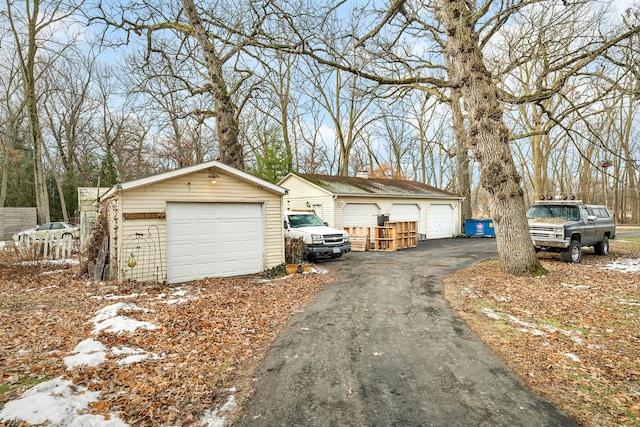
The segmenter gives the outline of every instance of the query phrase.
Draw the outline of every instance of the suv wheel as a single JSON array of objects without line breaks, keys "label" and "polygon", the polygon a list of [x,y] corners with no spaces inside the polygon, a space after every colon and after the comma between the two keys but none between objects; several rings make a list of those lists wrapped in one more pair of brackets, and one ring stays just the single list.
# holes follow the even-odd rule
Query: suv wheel
[{"label": "suv wheel", "polygon": [[581,259],[582,253],[580,242],[576,240],[572,240],[568,248],[561,252],[561,256],[562,260],[566,262],[579,263]]},{"label": "suv wheel", "polygon": [[605,256],[609,254],[609,240],[607,236],[604,236],[602,241],[594,245],[594,250],[597,255],[605,255]]}]

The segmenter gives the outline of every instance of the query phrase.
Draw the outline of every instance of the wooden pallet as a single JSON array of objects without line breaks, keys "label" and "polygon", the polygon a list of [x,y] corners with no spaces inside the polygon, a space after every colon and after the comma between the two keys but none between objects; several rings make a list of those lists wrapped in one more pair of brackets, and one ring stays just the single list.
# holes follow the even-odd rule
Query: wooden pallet
[{"label": "wooden pallet", "polygon": [[395,251],[401,249],[417,247],[418,243],[417,226],[417,222],[413,221],[394,221],[390,222],[385,222],[384,226],[373,227],[363,226],[342,227],[349,235],[352,246],[351,251]]},{"label": "wooden pallet", "polygon": [[396,231],[395,235],[396,239],[396,247],[399,251],[401,249],[412,248],[417,247],[418,243],[417,226],[417,221],[394,221],[392,222],[385,222],[385,226],[390,226],[394,227]]},{"label": "wooden pallet", "polygon": [[371,242],[371,250],[376,251],[397,251],[396,230],[395,226],[384,226],[374,227],[374,235]]},{"label": "wooden pallet", "polygon": [[342,227],[350,236],[351,248],[352,251],[365,251],[370,250],[370,245],[371,227],[361,226],[363,227]]}]

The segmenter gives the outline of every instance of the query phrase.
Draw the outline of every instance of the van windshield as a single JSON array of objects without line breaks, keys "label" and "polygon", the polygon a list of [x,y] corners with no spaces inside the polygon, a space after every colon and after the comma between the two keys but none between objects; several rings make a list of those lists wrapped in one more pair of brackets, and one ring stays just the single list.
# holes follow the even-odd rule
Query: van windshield
[{"label": "van windshield", "polygon": [[313,226],[325,226],[324,222],[320,218],[315,215],[300,215],[292,214],[288,215],[289,223],[292,228],[306,227]]},{"label": "van windshield", "polygon": [[580,220],[580,213],[577,206],[555,205],[534,205],[529,208],[526,214],[527,219],[533,219],[548,218],[572,220],[575,221]]}]

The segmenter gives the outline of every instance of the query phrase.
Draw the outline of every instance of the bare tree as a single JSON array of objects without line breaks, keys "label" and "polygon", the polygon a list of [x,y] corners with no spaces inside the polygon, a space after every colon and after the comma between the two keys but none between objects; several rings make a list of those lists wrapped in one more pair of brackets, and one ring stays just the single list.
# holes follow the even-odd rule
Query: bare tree
[{"label": "bare tree", "polygon": [[21,95],[21,89],[22,85],[18,68],[15,63],[16,59],[15,55],[8,54],[6,48],[0,58],[0,87],[3,91],[0,95],[0,164],[2,172],[0,178],[0,208],[6,205],[10,167],[19,144],[20,134],[22,133],[21,124],[24,119],[24,99]]},{"label": "bare tree", "polygon": [[[126,2],[115,8],[99,10],[95,19],[101,20],[110,26],[126,30],[128,35],[135,34],[146,34],[147,61],[160,60],[165,64],[167,72],[180,83],[192,95],[206,93],[210,94],[213,106],[193,113],[215,118],[220,161],[242,169],[244,164],[242,145],[239,140],[239,114],[246,99],[240,92],[244,85],[252,76],[251,68],[242,64],[242,55],[252,37],[261,26],[264,16],[258,8],[254,8],[251,2],[218,1],[213,5],[197,4],[192,0],[171,1],[162,4],[158,1],[148,0],[134,7]],[[177,61],[190,61],[194,66],[188,75],[176,74],[172,64]]]}]

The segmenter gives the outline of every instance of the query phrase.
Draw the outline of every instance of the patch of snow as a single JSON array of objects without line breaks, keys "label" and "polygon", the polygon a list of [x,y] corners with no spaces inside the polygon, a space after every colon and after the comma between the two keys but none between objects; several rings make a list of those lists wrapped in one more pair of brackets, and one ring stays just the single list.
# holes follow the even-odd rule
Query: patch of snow
[{"label": "patch of snow", "polygon": [[165,304],[170,305],[186,303],[187,302],[195,299],[197,298],[178,298],[176,299],[171,299],[164,301]]},{"label": "patch of snow", "polygon": [[143,354],[137,354],[129,356],[117,361],[118,366],[119,365],[127,365],[140,362],[141,361],[150,357],[150,353],[147,353]]},{"label": "patch of snow", "polygon": [[605,264],[602,268],[610,270],[619,271],[629,273],[636,273],[640,272],[640,259],[636,258],[637,259],[619,259]]},{"label": "patch of snow", "polygon": [[25,292],[40,291],[50,289],[54,289],[59,287],[56,285],[51,285],[53,286],[49,286],[42,288],[31,288],[25,289]]},{"label": "patch of snow", "polygon": [[109,300],[130,299],[137,298],[144,295],[145,294],[139,294],[135,293],[133,294],[122,295],[108,294],[103,296],[102,299]]},{"label": "patch of snow", "polygon": [[[229,397],[226,403],[222,407],[218,409],[210,410],[205,411],[203,417],[200,422],[200,426],[213,427],[224,427],[226,424],[226,420],[225,415],[229,412],[235,409],[237,406],[234,395],[232,393]],[[235,393],[235,387],[229,390],[233,393]]]},{"label": "patch of snow", "polygon": [[572,360],[576,362],[580,362],[580,358],[576,355],[573,353],[565,353],[565,356]]},{"label": "patch of snow", "polygon": [[140,328],[152,330],[156,329],[156,326],[150,323],[136,320],[123,316],[117,315],[121,311],[142,311],[147,312],[150,310],[144,309],[133,303],[120,302],[105,307],[98,311],[97,315],[90,320],[94,323],[93,333],[96,334],[102,331],[115,333],[122,332],[132,332]]},{"label": "patch of snow", "polygon": [[90,338],[81,342],[74,348],[73,353],[89,353],[93,352],[104,351],[108,349],[100,342]]},{"label": "patch of snow", "polygon": [[67,367],[67,370],[71,370],[75,367],[84,365],[91,366],[97,366],[103,363],[106,359],[106,352],[107,348],[100,342],[89,338],[79,343],[73,351],[74,355],[68,356],[63,359],[64,362]]},{"label": "patch of snow", "polygon": [[490,309],[485,307],[481,311],[488,317],[492,319],[499,320],[503,319],[502,318],[502,316],[501,316]]},{"label": "patch of snow", "polygon": [[591,286],[585,285],[578,285],[566,283],[561,283],[561,286],[571,288],[569,289],[578,290],[591,289]]},{"label": "patch of snow", "polygon": [[156,354],[147,352],[140,348],[134,349],[130,347],[113,347],[112,351],[114,355],[119,356],[127,355],[127,356],[117,361],[117,364],[122,365],[126,365],[140,362],[141,361],[150,358],[154,360],[162,358]]},{"label": "patch of snow", "polygon": [[314,266],[315,267],[311,267],[310,272],[316,274],[321,274],[325,275],[329,273],[328,270],[325,269],[320,267]]},{"label": "patch of snow", "polygon": [[107,306],[106,306],[99,310],[96,316],[91,320],[95,323],[111,318],[115,317],[120,311],[147,311],[135,304],[131,303],[117,303]]},{"label": "patch of snow", "polygon": [[94,322],[95,325],[92,331],[95,335],[96,334],[102,331],[115,333],[124,332],[133,332],[139,329],[155,330],[157,327],[150,322],[140,321],[124,316],[115,316],[98,322]]},{"label": "patch of snow", "polygon": [[128,425],[111,413],[108,421],[102,415],[86,414],[79,414],[80,411],[86,411],[90,403],[98,401],[99,391],[89,392],[85,387],[74,387],[71,381],[60,377],[37,385],[23,393],[20,399],[8,402],[0,412],[0,422],[21,421],[31,424],[46,424],[52,427],[74,426],[79,427],[123,427]]},{"label": "patch of snow", "polygon": [[502,296],[495,294],[491,294],[491,295],[495,300],[499,302],[503,302],[510,301],[510,298]]},{"label": "patch of snow", "polygon": [[169,305],[186,303],[186,302],[199,299],[195,296],[188,296],[187,291],[183,289],[180,289],[168,295],[165,293],[158,295],[157,299],[163,299],[168,297],[166,296],[173,296],[178,298],[173,298],[167,299],[164,303]]}]

